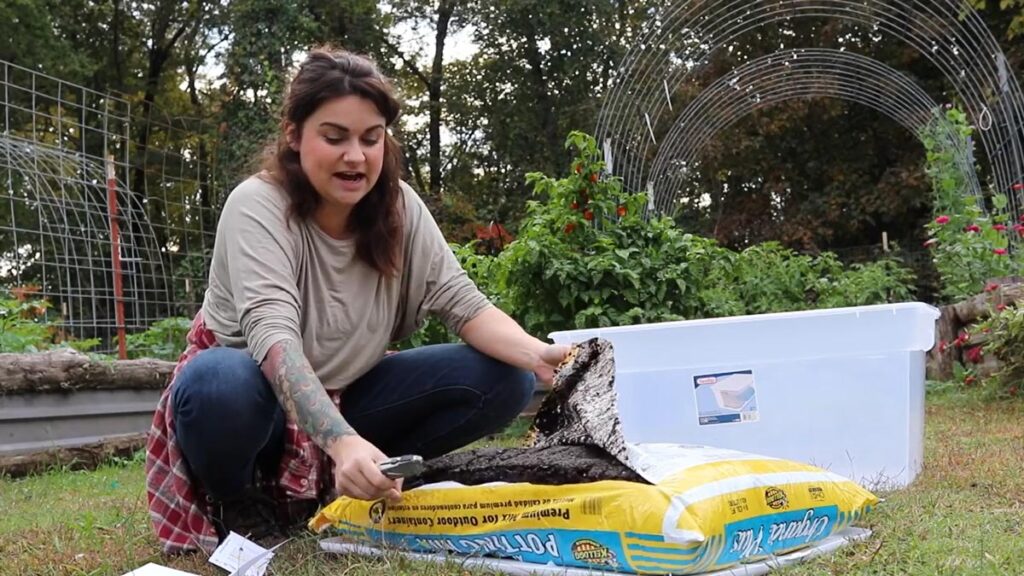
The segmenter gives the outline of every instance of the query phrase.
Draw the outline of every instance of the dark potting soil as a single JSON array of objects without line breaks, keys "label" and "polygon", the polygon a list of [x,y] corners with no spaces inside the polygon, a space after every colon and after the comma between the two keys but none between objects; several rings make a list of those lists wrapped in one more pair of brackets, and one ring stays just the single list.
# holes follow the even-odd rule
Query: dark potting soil
[{"label": "dark potting soil", "polygon": [[530,446],[510,448],[478,448],[446,455],[427,462],[423,474],[405,481],[408,488],[427,483],[449,481],[472,485],[490,482],[529,483],[548,485],[583,483],[605,480],[645,481],[626,465],[626,447],[617,413],[617,401],[614,388],[615,367],[613,350],[610,341],[592,339],[576,345],[570,357],[558,371],[551,391],[542,402],[533,422]]}]

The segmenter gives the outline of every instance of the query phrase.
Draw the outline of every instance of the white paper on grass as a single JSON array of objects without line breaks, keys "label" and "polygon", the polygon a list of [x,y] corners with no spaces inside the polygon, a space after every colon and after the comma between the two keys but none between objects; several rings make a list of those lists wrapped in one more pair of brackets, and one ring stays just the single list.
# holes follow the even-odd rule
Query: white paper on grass
[{"label": "white paper on grass", "polygon": [[[431,561],[439,563],[456,562],[468,568],[480,568],[512,576],[531,576],[540,574],[553,576],[636,576],[628,573],[601,571],[597,572],[590,569],[556,566],[552,564],[536,564],[497,558],[408,552],[389,548],[389,552],[397,553],[412,559]],[[852,542],[868,538],[872,533],[869,529],[849,527],[809,547],[783,555],[752,563],[739,565],[734,568],[705,573],[701,576],[763,576],[772,570],[830,553]],[[340,554],[354,554],[372,556],[378,556],[385,553],[379,548],[345,542],[342,538],[332,537],[320,541],[320,547],[325,551]]]},{"label": "white paper on grass", "polygon": [[209,562],[230,572],[229,576],[263,576],[270,562],[274,556],[274,551],[287,541],[280,543],[269,550],[255,543],[232,531],[218,547],[210,557]]},{"label": "white paper on grass", "polygon": [[170,568],[158,564],[148,563],[124,574],[121,576],[199,576],[193,573],[181,571]]}]

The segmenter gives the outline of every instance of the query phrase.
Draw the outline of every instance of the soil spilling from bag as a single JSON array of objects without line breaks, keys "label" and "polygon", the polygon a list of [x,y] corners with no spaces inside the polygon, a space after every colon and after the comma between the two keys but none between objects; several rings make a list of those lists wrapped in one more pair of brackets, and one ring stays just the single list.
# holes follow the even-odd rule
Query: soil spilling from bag
[{"label": "soil spilling from bag", "polygon": [[592,339],[576,345],[555,376],[551,392],[545,397],[534,419],[530,438],[524,447],[470,449],[453,453],[428,461],[422,474],[406,479],[405,487],[410,488],[428,483],[452,481],[468,485],[476,485],[489,482],[508,482],[556,485],[612,480],[646,482],[627,465],[626,445],[617,411],[617,399],[614,387],[615,366],[612,345],[606,340]]}]

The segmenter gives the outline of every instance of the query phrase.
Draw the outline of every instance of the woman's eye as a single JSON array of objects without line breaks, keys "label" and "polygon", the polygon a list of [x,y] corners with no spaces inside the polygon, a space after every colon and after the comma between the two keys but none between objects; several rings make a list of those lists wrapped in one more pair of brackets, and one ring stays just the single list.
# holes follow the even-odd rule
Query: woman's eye
[{"label": "woman's eye", "polygon": [[331,144],[336,144],[341,142],[345,139],[343,137],[331,135],[324,135],[325,141]]},{"label": "woman's eye", "polygon": [[368,146],[372,146],[378,143],[379,139],[363,139],[363,143]]}]

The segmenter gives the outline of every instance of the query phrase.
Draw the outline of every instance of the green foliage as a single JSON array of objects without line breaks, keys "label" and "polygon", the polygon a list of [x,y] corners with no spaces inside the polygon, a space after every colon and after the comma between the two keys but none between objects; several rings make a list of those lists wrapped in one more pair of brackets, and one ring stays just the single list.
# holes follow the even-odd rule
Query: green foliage
[{"label": "green foliage", "polygon": [[1024,383],[1024,307],[1009,307],[996,312],[977,327],[988,334],[988,339],[983,348],[984,352],[994,354],[1001,366],[991,381],[995,393],[1000,397],[1016,396],[1020,395],[1020,388]]},{"label": "green foliage", "polygon": [[519,318],[529,332],[540,334],[559,329],[617,325],[675,319],[697,314],[699,307],[694,288],[711,269],[717,249],[713,242],[684,233],[666,218],[642,219],[646,196],[626,193],[617,179],[602,178],[603,164],[593,138],[574,131],[565,144],[578,154],[571,174],[559,180],[536,172],[526,176],[542,200],[529,201],[526,219],[517,238],[497,258],[492,291],[502,294],[505,309]]},{"label": "green foliage", "polygon": [[22,292],[21,296],[8,293],[0,299],[0,353],[21,353],[36,352],[53,348],[68,348],[87,353],[102,342],[97,338],[76,340],[68,339],[60,329],[60,324],[50,319],[51,302],[43,298],[32,298],[29,292]]},{"label": "green foliage", "polygon": [[[714,286],[705,288],[708,316],[751,314],[864,305],[877,303],[905,301],[912,298],[913,274],[894,259],[888,259],[866,264],[855,264],[847,269],[832,253],[824,253],[816,257],[799,254],[775,242],[766,242],[752,247],[721,261],[710,281]],[[722,287],[732,286],[731,291]]]},{"label": "green foliage", "polygon": [[51,306],[47,301],[40,299],[20,299],[7,295],[0,299],[0,353],[34,352],[46,347],[51,337],[50,325],[45,318],[45,312]]},{"label": "green foliage", "polygon": [[151,358],[169,361],[177,361],[178,357],[186,348],[186,337],[191,325],[191,319],[183,317],[171,317],[155,322],[145,332],[126,335],[126,346],[129,358]]},{"label": "green foliage", "polygon": [[911,274],[890,260],[846,269],[832,254],[813,257],[798,254],[776,243],[764,243],[738,253],[717,245],[716,241],[683,232],[669,217],[645,216],[647,196],[626,192],[618,179],[604,176],[604,164],[593,137],[574,131],[565,144],[577,155],[568,176],[559,179],[536,172],[527,175],[537,199],[530,202],[517,239],[495,258],[484,256],[463,257],[477,283],[530,332],[541,336],[555,330],[643,323],[689,318],[748,314],[906,300],[911,296]]},{"label": "green foliage", "polygon": [[967,148],[972,131],[965,114],[954,106],[941,113],[936,110],[934,120],[921,132],[920,137],[927,152],[926,172],[933,184],[934,208],[934,219],[926,225],[933,259],[942,279],[941,295],[952,302],[979,293],[988,279],[1019,273],[1021,264],[1017,257],[1009,253],[1009,234],[1019,233],[1024,229],[1018,224],[1011,226],[1006,213],[1007,199],[1003,194],[993,194],[991,215],[985,209],[980,200],[968,192],[967,176],[957,160],[959,152]]},{"label": "green foliage", "polygon": [[1012,40],[1019,36],[1024,35],[1024,0],[970,0],[970,4],[976,9],[982,11],[989,9],[1002,11],[1009,17],[1009,21],[1005,26],[1005,39]]},{"label": "green foliage", "polygon": [[825,308],[868,305],[876,303],[910,301],[913,297],[913,286],[915,278],[912,272],[893,257],[865,264],[854,264],[846,270],[841,270],[835,260],[831,272],[825,272],[818,280],[819,292],[818,307]]}]

